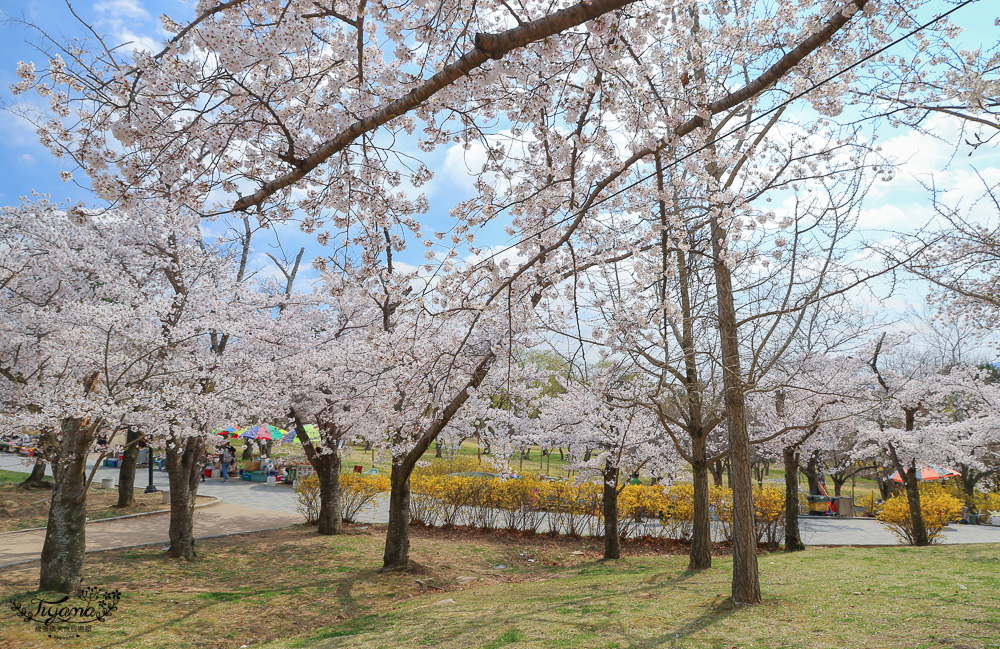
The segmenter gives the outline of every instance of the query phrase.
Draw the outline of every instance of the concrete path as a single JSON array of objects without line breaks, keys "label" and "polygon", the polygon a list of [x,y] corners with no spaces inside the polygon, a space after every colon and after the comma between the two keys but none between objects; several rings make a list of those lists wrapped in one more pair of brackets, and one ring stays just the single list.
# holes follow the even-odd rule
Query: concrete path
[{"label": "concrete path", "polygon": [[[225,535],[266,530],[285,527],[305,521],[299,513],[283,513],[223,503],[196,508],[194,518],[194,533],[196,540]],[[168,528],[170,515],[163,513],[112,520],[96,521],[86,524],[86,552],[92,552],[131,546],[154,544],[169,545]],[[0,566],[35,560],[39,558],[46,530],[31,530],[0,535]]]},{"label": "concrete path", "polygon": [[[801,516],[800,529],[803,540],[807,545],[897,545],[897,540],[894,535],[876,521],[869,519],[844,519],[810,516]],[[208,479],[199,486],[199,495],[220,497],[228,504],[297,516],[296,522],[302,520],[296,509],[296,499],[290,485],[269,485],[230,479],[226,484],[220,479]],[[946,529],[943,544],[1000,543],[1000,527],[980,525],[953,525]],[[388,520],[388,497],[378,498],[371,508],[359,517],[359,522],[385,524]],[[29,472],[32,465],[11,454],[0,453],[0,469]],[[99,483],[102,478],[117,478],[118,468],[99,467],[94,483]],[[161,489],[168,490],[166,472],[154,471],[154,485]],[[137,488],[148,483],[147,470],[140,469],[136,480]],[[0,549],[5,545],[0,536]]]},{"label": "concrete path", "polygon": [[[889,530],[873,519],[842,519],[813,516],[801,516],[800,521],[800,532],[803,542],[807,545],[898,545],[898,540]],[[945,544],[1000,543],[1000,527],[985,525],[961,525],[955,524],[945,528],[944,537],[941,542]]]}]

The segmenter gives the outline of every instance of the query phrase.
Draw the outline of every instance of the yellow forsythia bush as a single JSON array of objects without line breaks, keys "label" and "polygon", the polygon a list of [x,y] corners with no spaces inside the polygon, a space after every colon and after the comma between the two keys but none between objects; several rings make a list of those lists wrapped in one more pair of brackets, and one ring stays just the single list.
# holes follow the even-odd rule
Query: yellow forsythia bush
[{"label": "yellow forsythia bush", "polygon": [[499,525],[511,530],[521,530],[535,532],[544,521],[545,516],[540,507],[542,496],[538,481],[525,479],[513,479],[509,480],[493,480],[494,484],[492,491],[495,505],[499,512]]},{"label": "yellow forsythia bush", "polygon": [[784,535],[785,511],[785,500],[783,490],[773,487],[756,488],[753,494],[757,539],[757,543],[774,545],[779,543]]},{"label": "yellow forsythia bush", "polygon": [[990,493],[986,494],[981,492],[976,492],[975,505],[976,511],[981,514],[987,514],[994,511],[1000,511],[1000,493]]},{"label": "yellow forsythia bush", "polygon": [[[342,519],[349,522],[354,521],[358,514],[380,494],[388,492],[390,488],[389,478],[381,476],[363,476],[356,474],[344,473],[339,476],[341,495]],[[320,510],[320,489],[319,478],[314,474],[296,479],[295,493],[297,501],[296,508],[305,516],[307,523],[312,524],[317,522]]]},{"label": "yellow forsythia bush", "polygon": [[344,521],[353,522],[361,511],[371,503],[381,494],[389,492],[390,488],[390,479],[386,476],[364,476],[352,473],[340,474],[339,478],[341,493],[342,517]]},{"label": "yellow forsythia bush", "polygon": [[296,506],[297,510],[305,516],[307,524],[315,524],[318,520],[320,509],[320,494],[319,481],[315,473],[307,476],[296,479],[294,491],[297,499]]},{"label": "yellow forsythia bush", "polygon": [[[936,541],[947,524],[960,518],[962,502],[938,485],[921,485],[920,504],[928,538],[931,543]],[[905,491],[885,501],[876,518],[898,537],[903,544],[914,545],[914,532],[907,497]]]},{"label": "yellow forsythia bush", "polygon": [[[562,533],[599,535],[603,533],[603,487],[597,482],[572,483],[561,481],[541,481],[530,478],[508,479],[416,473],[411,478],[410,512],[412,520],[431,526],[471,525],[483,529],[502,528],[534,532],[540,529]],[[689,482],[666,486],[627,485],[621,489],[618,499],[619,531],[623,537],[650,533],[649,520],[660,520],[659,534],[669,538],[689,539],[692,533],[694,513],[693,486]],[[780,541],[784,533],[784,495],[782,490],[769,487],[754,492],[758,542],[775,544]],[[725,540],[730,540],[732,531],[732,496],[729,488],[709,487],[709,515],[715,533]]]},{"label": "yellow forsythia bush", "polygon": [[733,530],[732,526],[733,520],[733,516],[732,493],[730,489],[718,486],[711,486],[709,490],[710,512],[710,516],[714,526],[718,529],[723,540],[728,541],[732,541]]}]

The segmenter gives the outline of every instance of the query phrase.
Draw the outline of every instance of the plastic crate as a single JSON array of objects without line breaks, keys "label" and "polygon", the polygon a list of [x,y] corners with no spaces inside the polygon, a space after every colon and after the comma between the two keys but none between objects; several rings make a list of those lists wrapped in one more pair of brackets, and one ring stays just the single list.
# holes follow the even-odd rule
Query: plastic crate
[{"label": "plastic crate", "polygon": [[267,476],[267,471],[255,471],[251,473],[251,482],[263,483],[266,482]]},{"label": "plastic crate", "polygon": [[240,479],[244,481],[252,481],[252,474],[250,473],[244,473],[240,475]]}]

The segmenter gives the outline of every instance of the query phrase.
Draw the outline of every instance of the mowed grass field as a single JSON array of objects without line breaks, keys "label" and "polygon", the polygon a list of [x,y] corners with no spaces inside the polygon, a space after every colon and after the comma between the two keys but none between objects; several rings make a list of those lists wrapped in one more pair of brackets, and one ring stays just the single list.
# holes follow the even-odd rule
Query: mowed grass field
[{"label": "mowed grass field", "polygon": [[[86,558],[86,585],[120,589],[123,595],[116,614],[75,638],[50,639],[8,611],[0,617],[0,647],[186,647],[227,648],[345,647],[546,648],[550,647],[640,649],[659,647],[754,648],[983,648],[1000,646],[1000,554],[995,546],[955,546],[922,548],[814,548],[802,553],[760,555],[763,605],[734,610],[728,599],[731,562],[721,550],[711,571],[687,573],[683,549],[666,550],[637,543],[626,546],[627,557],[615,562],[601,562],[597,541],[413,528],[411,556],[416,564],[412,571],[378,574],[385,528],[354,525],[344,536],[324,537],[301,525],[284,530],[199,542],[199,559],[190,563],[165,560],[161,548],[91,553]],[[0,570],[1,599],[28,600],[37,578],[38,564],[34,563]]]}]

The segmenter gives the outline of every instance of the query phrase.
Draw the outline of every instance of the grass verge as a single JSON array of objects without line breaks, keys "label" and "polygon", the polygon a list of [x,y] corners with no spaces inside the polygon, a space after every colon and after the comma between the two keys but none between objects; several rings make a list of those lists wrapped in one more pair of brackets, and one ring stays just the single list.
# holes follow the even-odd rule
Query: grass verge
[{"label": "grass verge", "polygon": [[[630,545],[627,558],[614,562],[601,562],[596,541],[455,533],[413,528],[412,571],[378,574],[384,528],[352,527],[348,535],[321,538],[310,528],[295,528],[202,542],[196,562],[167,561],[158,549],[114,551],[87,555],[86,585],[120,589],[124,595],[115,615],[78,638],[52,640],[9,613],[0,617],[0,647],[264,647],[268,649],[291,647],[477,647],[642,649],[655,647],[760,648],[900,647],[962,649],[996,647],[1000,623],[1000,563],[995,546],[946,546],[926,548],[817,548],[793,555],[765,554],[759,557],[765,604],[734,611],[728,600],[731,560],[720,555],[711,570],[690,574],[683,554],[664,555],[641,544]],[[2,598],[29,599],[37,574],[37,563],[6,569],[0,577]]]}]

